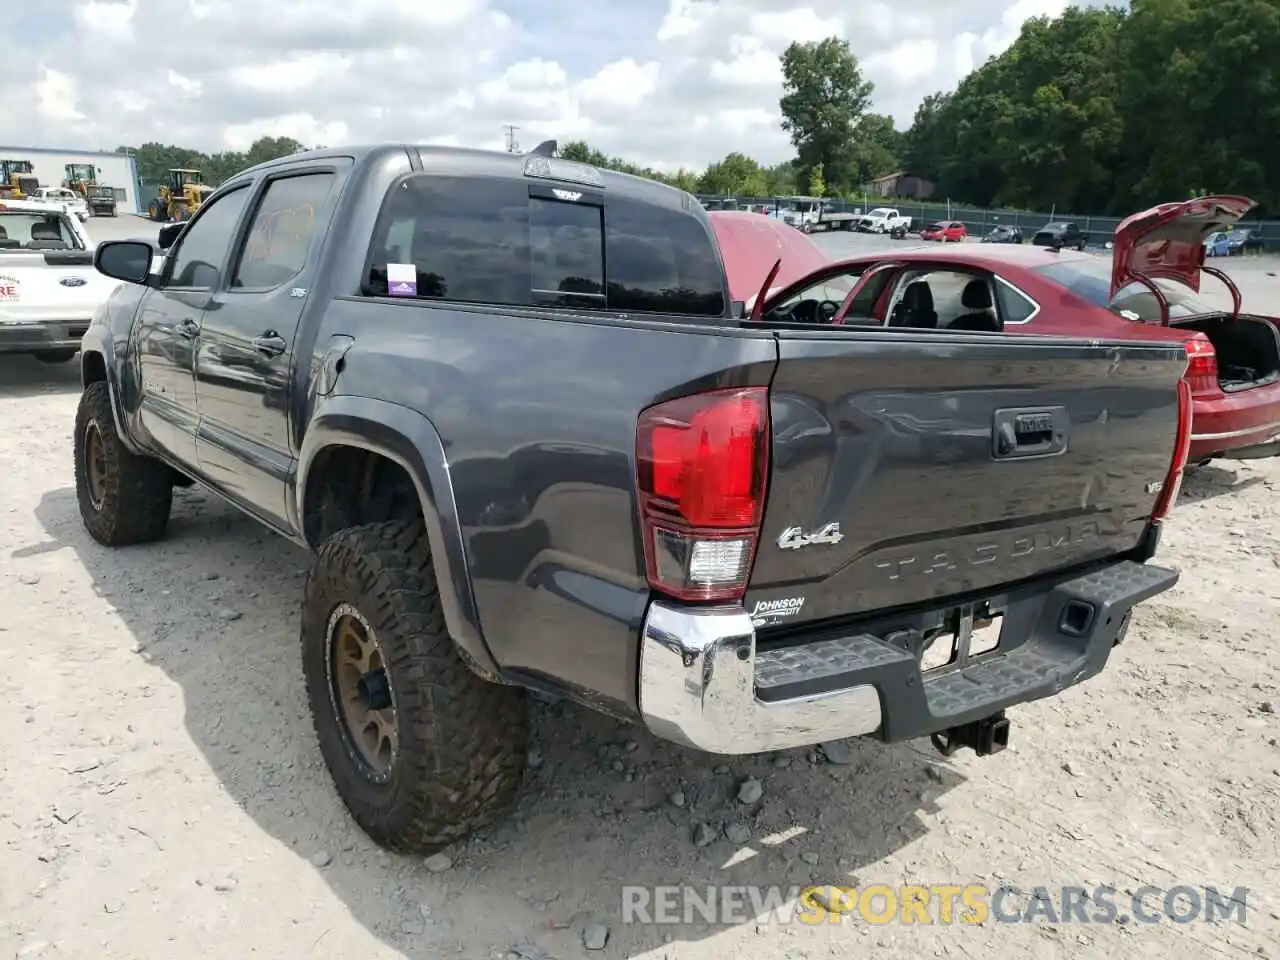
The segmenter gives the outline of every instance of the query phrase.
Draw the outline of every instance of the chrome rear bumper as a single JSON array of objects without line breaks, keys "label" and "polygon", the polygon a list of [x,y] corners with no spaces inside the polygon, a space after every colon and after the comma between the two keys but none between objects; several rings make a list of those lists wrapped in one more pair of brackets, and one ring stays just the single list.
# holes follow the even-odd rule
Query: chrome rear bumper
[{"label": "chrome rear bumper", "polygon": [[766,752],[875,733],[881,725],[880,699],[875,687],[868,684],[816,696],[773,703],[762,702],[755,695],[755,631],[750,617],[741,606],[710,608],[681,608],[654,601],[644,622],[641,651],[640,709],[646,725],[657,736],[705,751],[727,755]]},{"label": "chrome rear bumper", "polygon": [[[1022,587],[998,599],[1004,610],[998,648],[970,659],[965,638],[965,654],[943,669],[923,671],[917,653],[865,631],[822,631],[809,641],[758,651],[755,629],[743,606],[686,607],[665,601],[651,602],[642,628],[639,677],[639,708],[644,723],[654,735],[700,750],[722,754],[752,754],[871,734],[889,743],[946,731],[997,713],[1008,706],[1052,696],[1099,673],[1126,631],[1133,606],[1174,586],[1178,572],[1134,560],[1121,560],[1089,572]],[[960,618],[960,633],[968,637],[974,616],[973,603],[949,611]]]}]

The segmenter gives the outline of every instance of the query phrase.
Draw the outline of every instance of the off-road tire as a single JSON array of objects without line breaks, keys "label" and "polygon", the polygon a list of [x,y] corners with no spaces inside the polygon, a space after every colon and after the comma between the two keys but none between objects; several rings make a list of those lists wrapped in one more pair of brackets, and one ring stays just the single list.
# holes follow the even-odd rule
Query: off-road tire
[{"label": "off-road tire", "polygon": [[73,359],[79,351],[76,349],[62,349],[60,350],[50,350],[38,351],[34,355],[38,361],[50,364],[58,364],[65,363]]},{"label": "off-road tire", "polygon": [[[524,690],[482,680],[464,664],[446,628],[425,531],[419,521],[392,521],[347,528],[334,534],[318,548],[305,585],[301,616],[301,641],[304,678],[318,744],[339,796],[356,822],[378,844],[395,852],[428,854],[456,841],[489,822],[513,801],[523,779],[529,726]],[[381,649],[395,702],[398,754],[383,783],[368,775],[348,737],[346,724],[331,692],[328,620],[342,603],[354,607],[368,622]]]},{"label": "off-road tire", "polygon": [[[88,532],[100,544],[115,547],[149,542],[159,539],[167,526],[172,504],[171,470],[164,463],[152,458],[135,454],[125,448],[116,431],[107,383],[100,381],[88,384],[81,396],[75,419],[74,452],[74,477],[80,512]],[[96,429],[101,440],[105,465],[103,498],[100,505],[95,505],[91,495],[85,454],[87,434],[91,426]]]}]

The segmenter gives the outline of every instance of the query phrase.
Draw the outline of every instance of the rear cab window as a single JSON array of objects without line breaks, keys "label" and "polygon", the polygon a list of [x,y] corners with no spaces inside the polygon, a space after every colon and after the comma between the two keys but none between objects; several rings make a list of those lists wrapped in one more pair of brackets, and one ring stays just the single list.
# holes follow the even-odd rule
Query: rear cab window
[{"label": "rear cab window", "polygon": [[7,209],[0,209],[0,251],[25,250],[68,250],[85,248],[78,234],[65,216],[59,213],[48,213]]},{"label": "rear cab window", "polygon": [[611,188],[565,187],[527,177],[464,177],[422,173],[409,175],[392,187],[384,203],[369,254],[363,293],[372,296],[525,307],[548,306],[587,310],[727,317],[729,307],[721,261],[709,226],[688,212],[609,193]]}]

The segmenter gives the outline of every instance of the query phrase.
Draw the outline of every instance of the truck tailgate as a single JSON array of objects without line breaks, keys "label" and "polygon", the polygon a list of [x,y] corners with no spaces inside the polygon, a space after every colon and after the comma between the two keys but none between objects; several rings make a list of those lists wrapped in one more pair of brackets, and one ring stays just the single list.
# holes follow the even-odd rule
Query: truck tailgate
[{"label": "truck tailgate", "polygon": [[1187,364],[1182,344],[1107,342],[1019,336],[845,330],[779,331],[779,363],[771,389],[772,449],[768,498],[745,606],[784,611],[782,624],[878,611],[995,588],[1124,552],[1138,546],[1173,457],[1178,416],[1177,384]]},{"label": "truck tailgate", "polygon": [[92,252],[86,251],[26,251],[18,253],[0,252],[0,322],[19,323],[37,323],[47,321],[88,320],[118,283],[98,273],[94,268]]}]

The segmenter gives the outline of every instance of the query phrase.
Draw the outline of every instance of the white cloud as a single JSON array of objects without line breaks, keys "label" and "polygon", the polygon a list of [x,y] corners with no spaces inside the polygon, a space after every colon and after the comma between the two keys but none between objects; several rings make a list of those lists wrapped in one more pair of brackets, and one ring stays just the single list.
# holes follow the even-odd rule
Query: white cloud
[{"label": "white cloud", "polygon": [[[1028,16],[1060,13],[1070,0],[868,0],[633,0],[623,9],[595,8],[589,26],[569,0],[295,0],[282,4],[225,0],[43,0],[23,8],[35,40],[11,47],[0,63],[0,136],[14,144],[98,148],[156,140],[214,151],[243,148],[262,134],[293,136],[306,144],[393,139],[501,147],[503,124],[517,124],[521,143],[584,138],[607,153],[666,168],[703,165],[737,149],[772,163],[793,154],[778,117],[781,76],[778,57],[789,41],[846,36],[875,87],[874,109],[893,114],[905,128],[922,96],[953,86],[964,73],[1009,45]],[[195,30],[175,33],[175,22]]]}]

